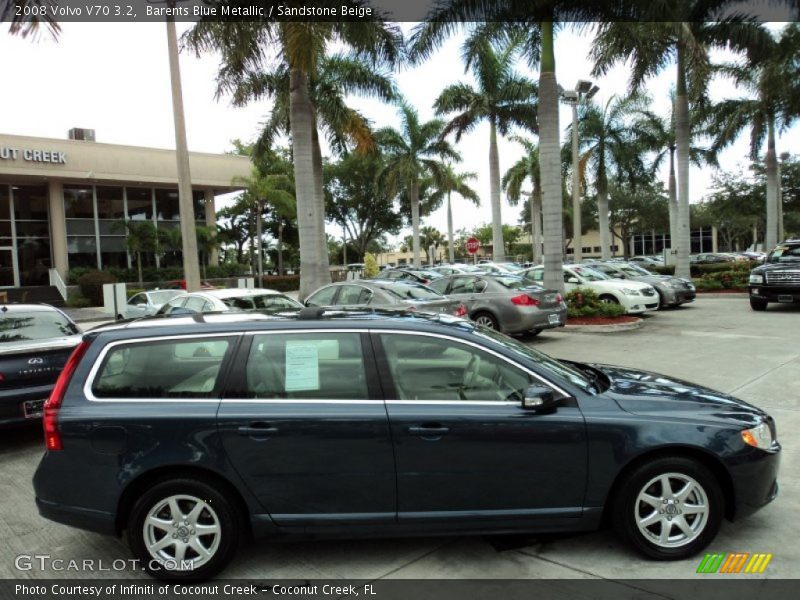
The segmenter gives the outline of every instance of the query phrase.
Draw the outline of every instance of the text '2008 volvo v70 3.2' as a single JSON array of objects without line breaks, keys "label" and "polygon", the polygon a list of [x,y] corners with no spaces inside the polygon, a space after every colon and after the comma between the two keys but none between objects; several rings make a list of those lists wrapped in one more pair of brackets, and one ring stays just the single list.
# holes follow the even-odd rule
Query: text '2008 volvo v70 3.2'
[{"label": "text '2008 volvo v70 3.2'", "polygon": [[427,315],[306,308],[293,315],[225,314],[165,319],[151,318],[89,331],[69,360],[44,410],[46,452],[33,479],[40,514],[57,522],[115,535],[126,532],[132,550],[151,574],[168,579],[202,579],[215,575],[230,561],[243,535],[304,538],[596,530],[607,518],[624,540],[653,559],[680,559],[699,552],[713,540],[723,519],[746,516],[776,497],[780,449],[773,420],[767,413],[738,399],[682,381],[638,370],[554,359],[496,331],[447,315]]}]

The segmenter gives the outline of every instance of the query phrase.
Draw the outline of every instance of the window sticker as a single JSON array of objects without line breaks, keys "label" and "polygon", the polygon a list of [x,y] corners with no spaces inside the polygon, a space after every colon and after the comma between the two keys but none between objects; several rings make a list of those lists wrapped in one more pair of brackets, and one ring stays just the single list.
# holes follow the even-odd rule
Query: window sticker
[{"label": "window sticker", "polygon": [[285,350],[285,392],[319,390],[319,354],[317,346],[313,343],[288,341]]}]

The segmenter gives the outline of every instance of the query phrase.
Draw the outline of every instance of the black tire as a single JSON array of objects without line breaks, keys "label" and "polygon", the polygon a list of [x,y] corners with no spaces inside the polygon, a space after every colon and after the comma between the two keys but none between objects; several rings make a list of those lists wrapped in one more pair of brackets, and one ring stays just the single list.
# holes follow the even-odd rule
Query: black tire
[{"label": "black tire", "polygon": [[119,321],[124,319],[124,316],[120,314],[119,313],[116,317],[116,320]]},{"label": "black tire", "polygon": [[599,300],[606,303],[619,305],[620,303],[617,298],[612,295],[608,294],[604,294],[599,296]]},{"label": "black tire", "polygon": [[[143,568],[153,577],[166,581],[201,581],[215,576],[229,563],[236,551],[242,537],[242,518],[232,498],[215,486],[203,480],[182,478],[162,481],[149,488],[134,504],[128,523],[127,533],[131,549]],[[150,552],[146,538],[145,521],[149,513],[175,496],[202,500],[211,511],[203,510],[196,524],[210,526],[218,525],[219,532],[218,541],[212,534],[195,536],[190,520],[187,525],[179,527],[173,535],[167,531],[156,543],[181,534],[191,535],[192,541],[201,540],[203,547],[211,546],[214,550],[210,557],[196,567],[179,570],[168,564],[170,551],[166,550],[167,559],[161,569],[157,557]],[[186,550],[185,559],[196,561],[200,555],[195,550]],[[192,504],[187,500],[179,500],[179,507],[182,511],[190,511]],[[165,505],[162,510],[167,511],[162,518],[170,519],[171,510]]]},{"label": "black tire", "polygon": [[526,335],[529,337],[535,337],[539,335],[543,330],[541,329],[534,329],[527,332],[526,331]]},{"label": "black tire", "polygon": [[752,310],[757,311],[766,311],[767,309],[768,301],[766,300],[750,297],[750,305]]},{"label": "black tire", "polygon": [[[679,560],[693,556],[708,546],[718,533],[722,521],[724,506],[720,485],[713,473],[697,461],[683,457],[664,457],[645,463],[629,473],[621,483],[612,502],[612,519],[614,528],[619,536],[643,555],[656,560]],[[675,492],[665,495],[677,498],[684,477],[693,480],[695,492],[689,494],[690,502],[673,504],[671,508],[665,503],[662,510],[647,502],[637,502],[640,493],[648,492],[649,496],[663,502],[660,498],[664,495],[659,478],[666,474],[675,475],[668,479]],[[647,527],[647,537],[640,529],[636,521],[643,515],[647,518],[654,518],[659,521]],[[669,540],[664,544],[654,543],[653,538],[661,535],[666,524],[668,536],[677,531],[674,542]],[[692,511],[692,504],[700,504],[708,507],[705,516]],[[690,537],[681,529],[679,520],[686,524],[695,537]],[[667,512],[674,512],[670,518]]]},{"label": "black tire", "polygon": [[659,311],[669,307],[670,306],[665,303],[665,301],[664,297],[662,293],[657,291],[657,292],[659,299],[659,304],[658,309]]},{"label": "black tire", "polygon": [[499,331],[499,325],[497,320],[495,316],[490,313],[486,311],[478,311],[471,319],[476,322],[482,321],[484,322],[479,323],[491,329]]}]

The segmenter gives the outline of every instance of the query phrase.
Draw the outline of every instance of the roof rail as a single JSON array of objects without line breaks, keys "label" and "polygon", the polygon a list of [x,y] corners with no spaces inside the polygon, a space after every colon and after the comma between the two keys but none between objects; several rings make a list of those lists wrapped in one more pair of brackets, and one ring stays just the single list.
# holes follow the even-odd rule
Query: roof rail
[{"label": "roof rail", "polygon": [[299,310],[298,319],[303,320],[316,320],[322,318],[325,312],[325,308],[321,307],[305,307]]}]

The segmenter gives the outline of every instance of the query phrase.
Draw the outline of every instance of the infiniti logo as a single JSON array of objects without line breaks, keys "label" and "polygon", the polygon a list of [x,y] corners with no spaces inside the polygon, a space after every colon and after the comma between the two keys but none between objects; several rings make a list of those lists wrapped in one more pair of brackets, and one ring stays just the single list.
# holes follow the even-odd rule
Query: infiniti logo
[{"label": "infiniti logo", "polygon": [[28,360],[28,364],[32,365],[37,364],[44,364],[44,359],[39,357],[35,357],[37,358],[32,358]]}]

